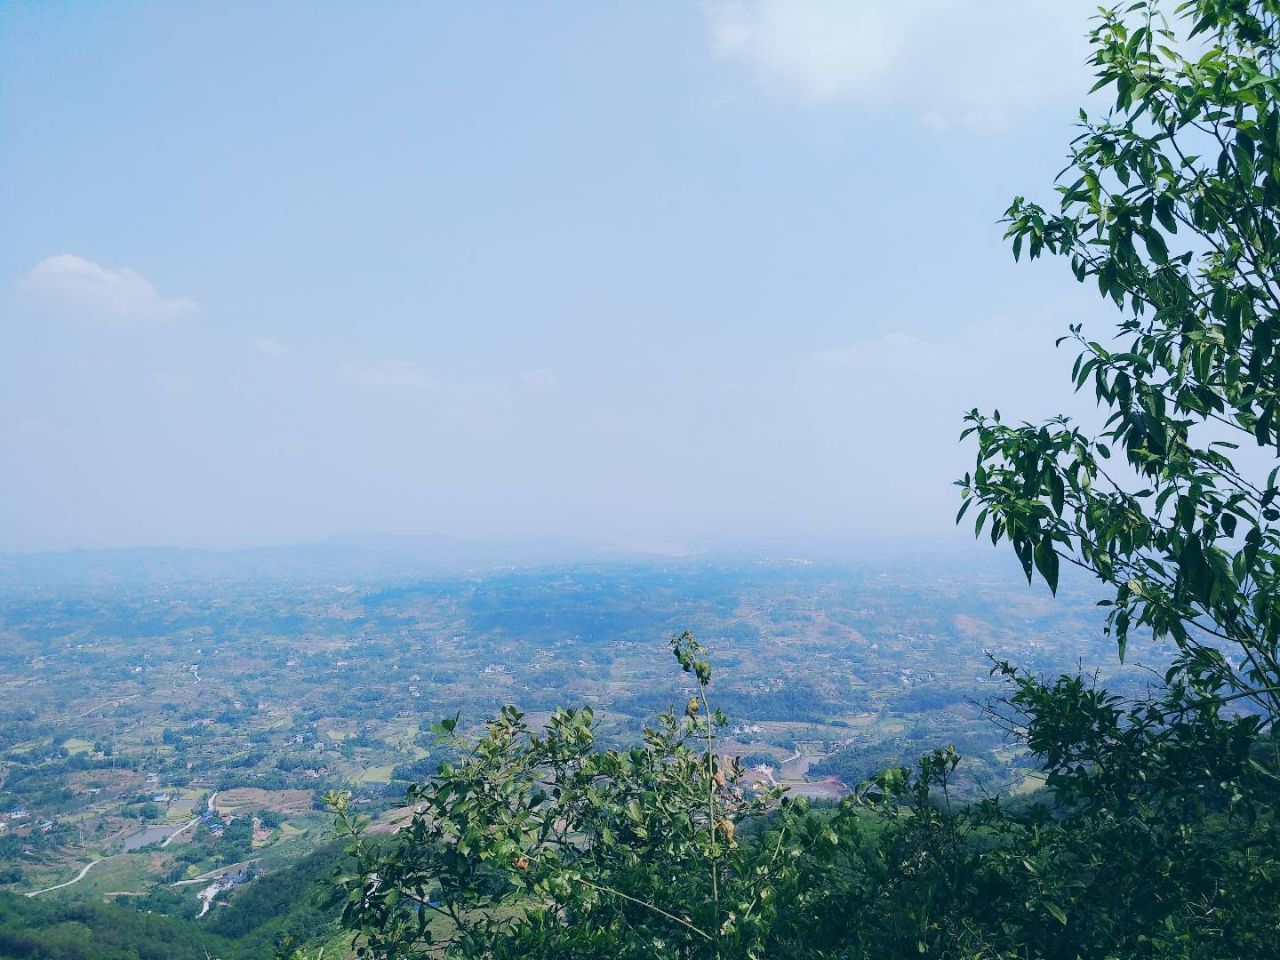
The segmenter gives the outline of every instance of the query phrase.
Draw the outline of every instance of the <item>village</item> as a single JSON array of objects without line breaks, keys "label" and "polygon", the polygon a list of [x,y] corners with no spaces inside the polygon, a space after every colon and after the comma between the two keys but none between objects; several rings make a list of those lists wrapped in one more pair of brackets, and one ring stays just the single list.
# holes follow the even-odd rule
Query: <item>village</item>
[{"label": "village", "polygon": [[[344,587],[262,584],[129,590],[85,596],[84,619],[73,633],[41,619],[27,600],[0,594],[0,679],[21,695],[24,713],[0,712],[0,858],[7,864],[0,881],[16,891],[130,897],[167,887],[185,894],[203,877],[210,904],[231,891],[219,870],[254,859],[264,871],[291,862],[330,837],[331,816],[322,799],[329,790],[345,791],[374,821],[399,806],[406,787],[446,757],[430,727],[436,718],[457,712],[472,725],[508,701],[536,717],[566,699],[592,705],[603,743],[626,743],[653,714],[689,695],[671,668],[664,639],[675,625],[691,624],[713,651],[716,703],[730,718],[721,746],[763,781],[822,802],[838,799],[878,764],[901,762],[926,740],[943,736],[967,748],[962,790],[1019,780],[1019,758],[981,721],[977,702],[991,690],[985,651],[998,643],[1040,663],[1064,663],[1077,650],[1069,638],[1097,616],[1087,604],[1060,603],[1054,610],[1027,596],[1021,621],[989,614],[1010,605],[994,575],[985,593],[946,574],[860,577],[849,569],[790,564],[725,567],[694,565],[500,573],[456,580]],[[126,622],[133,632],[116,634],[109,624]]]}]

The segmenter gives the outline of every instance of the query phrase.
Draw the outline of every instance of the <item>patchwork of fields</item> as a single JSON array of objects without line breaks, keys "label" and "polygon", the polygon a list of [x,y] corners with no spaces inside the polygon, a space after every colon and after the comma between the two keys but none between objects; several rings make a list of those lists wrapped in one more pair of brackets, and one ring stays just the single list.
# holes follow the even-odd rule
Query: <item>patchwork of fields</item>
[{"label": "patchwork of fields", "polygon": [[[980,703],[1000,691],[989,675],[988,648],[1041,671],[1112,661],[1088,590],[1068,585],[1057,601],[1018,587],[1006,572],[912,562],[882,569],[804,563],[675,561],[499,571],[463,576],[327,583],[263,579],[118,582],[69,588],[0,587],[0,859],[9,865],[0,881],[11,890],[58,897],[142,898],[169,911],[196,910],[193,880],[253,858],[262,870],[278,869],[331,838],[331,819],[320,800],[328,789],[346,790],[373,819],[395,816],[408,781],[428,775],[445,755],[429,730],[433,720],[458,712],[471,729],[504,703],[516,703],[536,722],[560,703],[591,705],[604,743],[623,743],[637,736],[645,719],[690,694],[665,647],[670,634],[690,628],[713,650],[715,702],[732,718],[722,746],[764,776],[818,800],[836,800],[857,781],[888,764],[907,762],[927,744],[954,742],[966,756],[962,787],[992,791],[1030,789],[1021,756],[981,714]],[[1163,652],[1137,646],[1130,659],[1159,663]],[[1132,668],[1114,682],[1140,684],[1143,674]]]}]

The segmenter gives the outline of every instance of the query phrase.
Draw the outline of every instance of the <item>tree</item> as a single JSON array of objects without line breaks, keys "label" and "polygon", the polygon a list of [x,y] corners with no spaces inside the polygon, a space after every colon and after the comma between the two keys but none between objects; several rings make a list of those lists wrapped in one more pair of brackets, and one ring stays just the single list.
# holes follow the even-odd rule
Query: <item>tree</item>
[{"label": "tree", "polygon": [[1029,848],[1026,836],[1008,843],[1009,853],[1037,849],[1024,881],[1053,911],[1088,924],[1087,936],[1063,931],[1069,955],[1269,956],[1277,953],[1274,879],[1280,842],[1274,815],[1280,758],[1273,725],[1280,714],[1280,492],[1277,488],[1280,389],[1280,75],[1280,4],[1272,0],[1193,0],[1175,8],[1172,28],[1155,0],[1145,0],[1101,15],[1091,37],[1097,85],[1113,97],[1105,117],[1092,120],[1084,111],[1054,212],[1017,197],[1006,213],[1013,253],[1064,257],[1079,281],[1093,283],[1122,313],[1116,334],[1104,343],[1071,326],[1079,351],[1072,374],[1077,391],[1090,386],[1106,419],[1102,429],[1089,433],[1062,416],[1043,424],[1007,425],[998,413],[970,412],[965,434],[977,438],[976,469],[964,478],[960,519],[976,505],[975,532],[1011,544],[1030,582],[1037,574],[1056,592],[1062,560],[1091,573],[1111,589],[1107,626],[1122,659],[1135,631],[1172,641],[1178,651],[1159,689],[1146,702],[1128,705],[1074,677],[1045,682],[999,663],[1016,688],[1004,719],[1042,762],[1059,820]]},{"label": "tree", "polygon": [[[1273,450],[1280,451],[1280,108],[1276,59],[1280,46],[1276,0],[1198,0],[1178,6],[1175,16],[1187,29],[1181,38],[1165,23],[1157,0],[1145,0],[1102,15],[1091,36],[1098,89],[1112,92],[1114,105],[1101,120],[1081,112],[1082,130],[1060,182],[1056,212],[1017,197],[1006,214],[1014,254],[1062,256],[1081,282],[1091,281],[1123,314],[1117,335],[1104,346],[1075,324],[1069,332],[1081,349],[1072,373],[1078,390],[1089,384],[1107,416],[1105,427],[1091,435],[1061,416],[1045,424],[1009,426],[999,415],[972,411],[967,418],[978,445],[976,469],[962,480],[965,510],[977,504],[976,530],[1011,543],[1030,581],[1036,571],[1056,591],[1061,560],[1085,569],[1113,588],[1108,624],[1123,658],[1130,633],[1140,629],[1176,643],[1180,655],[1168,678],[1193,683],[1203,694],[1247,700],[1272,719],[1280,708],[1280,499]],[[1243,458],[1235,453],[1244,444],[1265,455]]]}]

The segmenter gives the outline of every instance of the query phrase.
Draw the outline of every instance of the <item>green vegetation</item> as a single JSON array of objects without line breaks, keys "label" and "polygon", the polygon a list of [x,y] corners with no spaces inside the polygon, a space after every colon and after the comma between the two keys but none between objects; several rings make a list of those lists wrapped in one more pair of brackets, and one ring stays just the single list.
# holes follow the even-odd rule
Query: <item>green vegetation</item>
[{"label": "green vegetation", "polygon": [[237,893],[207,924],[197,923],[186,917],[161,915],[181,911],[181,905],[171,902],[174,894],[164,891],[126,903],[31,898],[0,892],[0,957],[48,960],[167,960],[214,957],[224,960],[262,960],[298,943],[322,943],[335,937],[332,909],[325,903],[340,851],[331,845],[307,856],[291,866],[272,874],[270,884],[252,884]]},{"label": "green vegetation", "polygon": [[[473,721],[512,701],[537,724],[570,695],[592,705],[602,744],[631,743],[646,718],[670,700],[665,663],[652,641],[685,622],[714,643],[721,666],[718,702],[735,720],[724,749],[767,765],[798,789],[817,777],[836,776],[851,785],[887,758],[913,757],[926,744],[946,739],[962,744],[970,757],[958,773],[962,791],[995,790],[1024,776],[1025,754],[1006,751],[1002,733],[983,721],[975,704],[993,691],[983,650],[1010,651],[1026,662],[1062,670],[1082,658],[1092,664],[1089,637],[1102,624],[1089,590],[1066,584],[1057,603],[1012,585],[1002,564],[961,571],[946,558],[858,565],[706,560],[492,572],[483,575],[343,586],[259,582],[175,586],[168,594],[129,582],[106,590],[0,586],[0,678],[15,692],[0,713],[11,718],[14,749],[0,750],[0,878],[22,893],[67,882],[93,857],[114,857],[79,883],[47,895],[62,898],[145,892],[246,858],[241,817],[262,822],[250,855],[282,864],[303,854],[332,829],[319,798],[331,790],[350,790],[361,814],[382,820],[402,804],[406,786],[430,776],[451,753],[434,741],[423,718],[458,711]],[[1146,680],[1142,670],[1103,666],[1106,678],[1134,691]],[[1137,640],[1144,661],[1162,665],[1167,653]],[[288,841],[274,814],[305,833]],[[199,822],[162,847],[167,837],[197,818]],[[197,886],[179,890],[196,907]],[[370,688],[383,694],[376,702],[358,696]],[[69,751],[88,741],[92,752]]]},{"label": "green vegetation", "polygon": [[[677,659],[699,682],[682,715],[668,710],[646,729],[642,746],[601,749],[590,709],[557,711],[540,730],[508,707],[476,741],[455,740],[461,758],[410,791],[417,813],[392,840],[371,837],[344,795],[333,796],[340,826],[352,837],[353,868],[343,880],[344,922],[371,956],[542,957],[1124,957],[1273,956],[1280,947],[1275,852],[1280,849],[1274,740],[1259,734],[1259,716],[1224,716],[1221,703],[1181,692],[1172,716],[1173,697],[1129,707],[1073,676],[1046,684],[1002,666],[1015,691],[1007,702],[1050,787],[1028,801],[952,803],[949,790],[960,758],[952,748],[932,751],[915,765],[878,774],[854,799],[824,810],[759,781],[719,749],[726,719],[716,707],[703,648],[687,634],[672,642]],[[457,721],[445,720],[440,732],[453,739]]]},{"label": "green vegetation", "polygon": [[[1124,699],[1082,675],[1050,677],[997,660],[1008,694],[988,712],[1032,757],[1045,786],[1017,799],[963,802],[953,793],[960,756],[949,746],[878,774],[834,811],[816,811],[771,786],[754,784],[724,750],[725,720],[703,648],[687,633],[672,641],[678,664],[695,682],[683,713],[667,710],[646,728],[642,745],[601,746],[592,710],[559,710],[535,727],[516,708],[504,708],[480,737],[455,740],[456,759],[409,791],[416,813],[388,845],[372,845],[346,797],[332,797],[354,854],[342,921],[371,956],[705,958],[775,957],[1162,958],[1280,956],[1280,746],[1273,731],[1280,703],[1280,492],[1269,448],[1280,450],[1280,76],[1280,4],[1272,0],[1193,0],[1176,8],[1177,35],[1150,1],[1101,16],[1092,38],[1099,87],[1114,94],[1114,108],[1099,122],[1084,114],[1055,214],[1020,199],[1008,210],[1013,253],[1062,255],[1124,313],[1114,350],[1072,328],[1082,347],[1074,382],[1092,383],[1106,423],[1094,434],[1065,421],[1015,426],[974,410],[966,433],[977,438],[977,468],[960,483],[979,532],[1010,543],[1029,581],[1038,573],[1056,593],[1063,559],[1112,588],[1107,624],[1124,658],[1145,633],[1174,645],[1168,668],[1145,697]],[[1255,446],[1268,462],[1236,455],[1237,441]]]}]

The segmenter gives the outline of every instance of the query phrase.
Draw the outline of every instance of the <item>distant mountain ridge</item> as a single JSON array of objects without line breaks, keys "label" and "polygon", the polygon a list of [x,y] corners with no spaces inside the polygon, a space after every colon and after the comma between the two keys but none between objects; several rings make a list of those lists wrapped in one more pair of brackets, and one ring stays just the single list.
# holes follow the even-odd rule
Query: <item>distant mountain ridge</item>
[{"label": "distant mountain ridge", "polygon": [[286,582],[365,581],[489,572],[505,568],[569,567],[581,564],[726,561],[780,564],[813,562],[860,565],[872,556],[883,569],[904,566],[942,570],[991,569],[1010,566],[1004,557],[967,542],[927,542],[905,539],[834,537],[801,545],[744,539],[720,544],[716,549],[668,541],[607,541],[578,538],[465,538],[442,535],[394,534],[344,534],[305,544],[222,549],[152,546],[0,554],[0,588],[132,585],[136,586],[276,580]]},{"label": "distant mountain ridge", "polygon": [[440,536],[348,535],[303,545],[222,550],[172,547],[140,547],[13,554],[0,554],[0,585],[48,584],[168,583],[196,581],[356,579],[454,573],[508,566],[531,566],[569,562],[589,562],[644,555],[608,545],[575,540],[469,540]]}]

